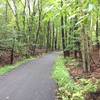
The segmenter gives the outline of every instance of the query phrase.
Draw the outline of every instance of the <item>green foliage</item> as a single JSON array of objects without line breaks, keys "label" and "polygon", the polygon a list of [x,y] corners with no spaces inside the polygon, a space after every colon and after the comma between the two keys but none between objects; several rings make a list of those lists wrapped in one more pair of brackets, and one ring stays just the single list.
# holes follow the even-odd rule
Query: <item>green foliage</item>
[{"label": "green foliage", "polygon": [[[75,83],[73,79],[72,80],[72,76],[70,76],[70,74],[65,66],[65,62],[66,61],[62,58],[59,58],[56,63],[55,65],[55,69],[53,75],[54,78],[58,84],[59,88],[58,90],[60,98],[62,98],[59,100],[85,100],[85,95],[90,92],[95,92],[96,90],[96,85],[95,85],[89,80],[85,79],[81,79],[80,78],[79,83]],[[69,63],[69,61],[66,62],[67,63]]]},{"label": "green foliage", "polygon": [[[25,51],[24,52],[25,48],[30,48],[26,45],[31,45],[35,43],[36,37],[37,36],[38,24],[40,23],[39,34],[37,43],[42,45],[42,47],[45,46],[46,48],[47,40],[46,42],[48,32],[47,27],[49,20],[50,22],[50,31],[51,43],[53,40],[52,23],[54,23],[55,27],[54,32],[55,30],[55,34],[57,33],[58,44],[61,49],[61,28],[63,27],[66,32],[65,31],[65,35],[68,35],[65,38],[66,49],[64,50],[78,50],[80,49],[76,46],[76,42],[79,41],[80,41],[81,30],[81,26],[83,23],[86,27],[86,31],[90,34],[95,33],[95,26],[97,18],[97,14],[99,18],[100,12],[100,5],[98,0],[62,0],[63,1],[63,5],[61,8],[61,0],[28,0],[15,0],[15,4],[14,5],[13,0],[0,0],[0,25],[1,23],[0,30],[0,39],[3,43],[2,39],[5,39],[9,41],[6,45],[12,47],[11,42],[9,39],[12,40],[15,36],[16,40],[16,44],[15,51],[17,51],[23,54],[27,53],[27,50]],[[61,24],[60,19],[62,14],[64,17],[64,24],[62,27]],[[90,37],[95,41],[96,39],[94,40],[94,35],[93,37]],[[56,39],[55,35],[54,37],[54,41]],[[44,37],[46,39],[44,39],[40,37]],[[40,9],[42,11],[39,13]],[[27,1],[26,3],[25,5],[25,1]],[[39,2],[39,6],[38,8],[38,4]],[[14,12],[14,8],[16,8],[15,10]],[[19,30],[18,28],[19,25]],[[28,3],[29,1],[29,5]],[[40,13],[40,17],[39,15]],[[66,19],[65,17],[66,15]],[[40,18],[40,22],[39,21]],[[23,49],[24,47],[24,51]]]}]

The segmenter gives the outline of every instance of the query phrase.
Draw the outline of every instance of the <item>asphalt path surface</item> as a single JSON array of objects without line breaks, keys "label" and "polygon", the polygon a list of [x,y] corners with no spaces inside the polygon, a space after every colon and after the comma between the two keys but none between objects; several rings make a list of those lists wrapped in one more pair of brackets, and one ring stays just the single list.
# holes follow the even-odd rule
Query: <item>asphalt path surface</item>
[{"label": "asphalt path surface", "polygon": [[0,100],[55,100],[55,95],[56,85],[52,78],[52,74],[53,68],[54,63],[57,58],[57,56],[60,54],[58,53],[53,53],[49,54],[38,59],[34,61],[31,61],[27,63],[22,65],[11,72],[3,76],[0,76]]}]

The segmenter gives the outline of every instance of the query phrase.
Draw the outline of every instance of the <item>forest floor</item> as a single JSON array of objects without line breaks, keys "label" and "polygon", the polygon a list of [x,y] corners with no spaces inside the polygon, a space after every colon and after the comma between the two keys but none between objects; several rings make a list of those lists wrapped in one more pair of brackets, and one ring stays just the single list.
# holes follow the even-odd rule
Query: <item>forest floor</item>
[{"label": "forest floor", "polygon": [[[81,66],[80,68],[81,62],[80,63],[78,58],[78,60],[74,60],[70,63],[66,66],[69,66],[70,70],[69,68],[70,73],[73,77],[73,78],[77,83],[79,80],[79,79],[83,78],[92,80],[94,83],[98,80],[100,80],[100,59],[99,52],[100,52],[96,47],[93,51],[92,55],[91,53],[91,59],[92,57],[91,62],[91,72],[87,73],[84,73],[83,69]],[[87,100],[100,100],[100,90],[98,89],[97,93],[94,93],[93,95],[95,99],[91,98],[93,99],[90,99],[91,97]]]},{"label": "forest floor", "polygon": [[[11,58],[10,60],[11,56],[11,52],[9,51],[5,52],[1,52],[3,53],[0,55],[0,67],[4,67],[5,65],[9,65],[11,61],[10,62]],[[16,53],[14,53],[14,59],[13,64],[15,64],[15,63],[24,59],[20,54]],[[40,56],[45,53],[45,49],[36,49],[35,56],[33,57],[37,57]],[[30,52],[31,54],[31,51]]]},{"label": "forest floor", "polygon": [[[90,77],[90,78],[93,77],[97,79],[100,79],[100,57],[99,57],[99,53],[100,51],[98,49],[94,49],[94,51],[91,56],[92,59],[91,59],[91,72],[90,73],[84,73],[82,67],[75,67],[75,66],[73,66],[73,64],[71,64],[69,66],[71,66],[71,73],[73,76],[80,77],[84,75],[85,77],[89,78]],[[78,60],[76,61],[76,66],[78,62]],[[80,62],[80,63],[82,63]],[[79,66],[81,65],[81,64]]]},{"label": "forest floor", "polygon": [[31,61],[25,64],[21,65],[22,66],[13,71],[3,76],[0,76],[0,100],[55,100],[55,94],[56,86],[53,80],[52,81],[52,76],[51,71],[52,73],[54,63],[57,58],[59,54],[59,53],[54,52],[54,53],[49,54],[42,57],[34,61]]},{"label": "forest floor", "polygon": [[[0,57],[0,67],[4,67],[5,65],[9,65],[11,61],[10,60],[11,56],[10,58],[11,54],[9,50],[8,52],[3,52],[1,56]],[[15,63],[21,60],[22,60],[22,58],[19,54],[15,54],[14,52],[14,59],[13,63]]]}]

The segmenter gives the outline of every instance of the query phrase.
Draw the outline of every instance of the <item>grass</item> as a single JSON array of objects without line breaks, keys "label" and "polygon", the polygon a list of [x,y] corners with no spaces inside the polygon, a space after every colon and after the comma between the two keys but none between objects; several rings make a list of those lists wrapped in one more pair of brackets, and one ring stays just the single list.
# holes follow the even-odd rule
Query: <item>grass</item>
[{"label": "grass", "polygon": [[79,82],[80,83],[76,83],[72,78],[68,70],[69,69],[68,65],[66,69],[65,63],[70,63],[72,59],[66,59],[65,61],[65,59],[61,57],[59,58],[58,58],[56,62],[54,71],[53,76],[53,77],[58,85],[59,88],[57,89],[59,90],[58,93],[58,97],[59,97],[61,98],[57,100],[85,100],[85,98],[84,98],[86,94],[92,92],[96,91],[96,86],[93,84],[92,84],[91,80],[84,79],[80,79]]},{"label": "grass", "polygon": [[27,59],[25,59],[23,60],[18,62],[15,64],[11,65],[7,65],[3,67],[0,68],[0,75],[3,75],[13,70],[21,65],[30,61],[34,60],[36,58],[31,57]]}]

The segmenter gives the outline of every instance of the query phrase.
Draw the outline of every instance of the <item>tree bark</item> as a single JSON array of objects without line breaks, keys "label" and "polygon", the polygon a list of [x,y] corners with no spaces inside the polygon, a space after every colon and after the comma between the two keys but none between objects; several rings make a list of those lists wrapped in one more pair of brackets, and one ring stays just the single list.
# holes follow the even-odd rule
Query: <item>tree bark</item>
[{"label": "tree bark", "polygon": [[55,30],[54,21],[53,24],[53,31],[52,42],[52,52],[54,49],[54,42],[55,44],[54,40],[55,34]]},{"label": "tree bark", "polygon": [[[65,44],[65,39],[64,26],[64,18],[62,14],[61,17],[61,29],[62,37],[62,41],[63,51],[64,57],[66,57],[65,52],[65,47],[66,49]],[[63,1],[61,0],[61,7],[63,7]]]},{"label": "tree bark", "polygon": [[41,27],[41,19],[42,7],[42,0],[38,0],[38,9],[39,13],[37,14],[39,14],[38,21],[38,26],[36,34],[35,45],[33,51],[33,56],[35,53],[35,51],[38,39]]},{"label": "tree bark", "polygon": [[98,19],[98,15],[97,15],[96,28],[96,37],[97,47],[99,50],[99,41],[98,36],[99,38],[98,34],[99,36],[98,32],[99,34],[99,26],[98,28],[99,24]]}]

